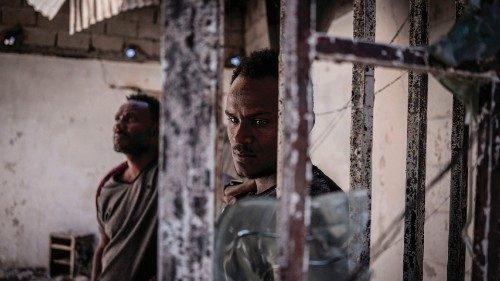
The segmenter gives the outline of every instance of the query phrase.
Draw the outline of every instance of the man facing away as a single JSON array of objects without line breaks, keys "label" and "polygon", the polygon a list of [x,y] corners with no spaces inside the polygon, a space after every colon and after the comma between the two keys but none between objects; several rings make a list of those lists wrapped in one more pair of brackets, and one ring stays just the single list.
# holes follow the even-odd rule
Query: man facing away
[{"label": "man facing away", "polygon": [[[238,198],[251,195],[255,196],[276,197],[277,146],[278,130],[278,104],[279,86],[278,53],[268,49],[254,52],[247,58],[243,58],[239,66],[234,70],[228,95],[226,101],[225,113],[228,120],[227,131],[231,147],[234,166],[237,174],[249,180],[240,185],[232,186],[226,186],[224,199],[225,203],[233,203]],[[312,166],[313,178],[309,190],[309,195],[314,196],[329,192],[342,190],[317,167]]]},{"label": "man facing away", "polygon": [[156,272],[157,250],[157,200],[158,152],[159,102],[155,98],[141,94],[127,96],[127,102],[121,106],[116,114],[113,132],[114,151],[125,154],[126,161],[108,173],[101,183],[96,196],[97,213],[100,235],[100,242],[95,252],[92,276],[92,281],[138,281],[154,279]]}]

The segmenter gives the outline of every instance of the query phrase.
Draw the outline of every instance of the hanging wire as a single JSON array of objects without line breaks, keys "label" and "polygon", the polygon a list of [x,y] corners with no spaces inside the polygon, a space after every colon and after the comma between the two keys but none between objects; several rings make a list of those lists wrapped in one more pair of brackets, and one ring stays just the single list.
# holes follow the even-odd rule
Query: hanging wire
[{"label": "hanging wire", "polygon": [[403,77],[403,76],[407,74],[407,73],[405,70],[403,73],[393,80],[378,90],[374,92],[375,97],[378,94],[382,92],[391,86]]},{"label": "hanging wire", "polygon": [[336,126],[345,114],[346,110],[347,109],[351,107],[351,100],[349,99],[347,103],[342,107],[342,110],[337,110],[341,112],[341,114],[339,115],[334,116],[327,126],[327,127],[320,135],[317,139],[311,146],[311,154],[326,140],[328,136]]},{"label": "hanging wire", "polygon": [[[433,217],[442,206],[449,201],[450,197],[450,195],[448,195],[443,201],[426,216],[424,224],[426,224],[429,219]],[[401,237],[389,245],[384,246],[386,247],[381,247],[383,252],[384,252],[390,248],[391,248],[400,242],[400,241],[404,239]],[[397,228],[398,232],[397,230],[398,235],[399,233],[400,228]],[[388,241],[386,238],[387,242],[390,242],[390,238]]]},{"label": "hanging wire", "polygon": [[[343,106],[339,108],[322,112],[316,113],[315,112],[315,116],[321,116],[333,114],[352,108],[352,104],[350,100],[348,100],[350,101]],[[384,91],[391,86],[401,79],[406,74],[408,73],[404,72],[403,73],[393,80],[374,92],[374,95],[376,95]]]},{"label": "hanging wire", "polygon": [[[381,235],[379,239],[372,244],[373,251],[370,259],[373,264],[384,252],[402,240],[401,238],[394,242],[395,237],[400,233],[401,229],[400,224],[404,221],[405,215],[405,211],[401,211]],[[467,231],[472,221],[472,208],[473,204],[472,193],[472,176],[469,176],[468,194],[468,206],[467,219],[462,232],[462,236],[467,250],[471,256],[473,261],[477,262],[474,256],[472,239],[468,236]],[[443,170],[435,176],[425,188],[425,194],[429,193],[437,184],[451,169],[457,160],[451,159],[445,166]],[[332,120],[325,130],[318,139],[312,146],[311,154],[320,146],[335,127],[342,115],[340,117]],[[353,105],[350,100],[343,107],[328,111],[317,113],[316,116],[323,116],[338,113],[343,113]],[[405,71],[396,78],[378,90],[374,92],[374,96],[381,93],[401,79],[407,72]],[[363,274],[364,266],[358,265],[353,271],[347,280],[354,280]],[[450,199],[449,194],[433,211],[426,216],[425,223],[436,214],[439,209]],[[409,20],[410,13],[406,18],[390,41],[390,45],[395,40]],[[462,152],[471,154],[471,147],[476,143],[477,137],[477,133],[475,130],[470,137],[471,141],[467,150]],[[416,204],[415,198],[408,203],[409,208]],[[470,154],[468,158],[470,162],[472,158]]]},{"label": "hanging wire", "polygon": [[349,100],[343,107],[336,109],[323,112],[315,113],[315,116],[329,115],[330,114],[337,113],[344,110],[350,109],[352,106],[350,99]]},{"label": "hanging wire", "polygon": [[[372,263],[376,261],[391,245],[389,244],[399,232],[400,229],[399,224],[404,221],[405,215],[405,210],[398,214],[395,218],[386,229],[386,230],[382,232],[379,239],[372,244],[373,252],[370,259]],[[424,190],[424,194],[426,195],[437,186],[437,184],[451,169],[455,165],[458,160],[458,157],[452,159],[446,164],[445,168],[434,177],[429,183]],[[358,265],[353,271],[348,280],[355,280],[364,272],[364,266]],[[478,137],[477,130],[474,130],[470,137],[471,141],[469,144],[468,148],[469,152],[473,146],[476,142]],[[412,209],[417,202],[414,198],[419,198],[421,196],[416,196],[408,201],[407,209]],[[475,260],[473,255],[471,259]],[[467,224],[464,228],[468,228]],[[387,237],[392,239],[386,239]]]},{"label": "hanging wire", "polygon": [[405,20],[400,26],[397,31],[394,35],[390,41],[390,43],[388,44],[392,44],[397,37],[399,35],[403,28],[409,20],[410,18],[410,14],[409,12]]},{"label": "hanging wire", "polygon": [[[323,116],[337,113],[341,113],[340,117],[336,118],[334,116],[325,129],[311,146],[311,154],[316,151],[319,146],[326,140],[329,134],[333,131],[340,120],[343,116],[345,111],[353,106],[350,98],[345,105],[339,108],[331,110],[318,113],[315,113],[315,116]],[[396,78],[382,87],[378,90],[374,92],[374,95],[380,94],[394,84],[404,76],[407,72],[404,72]]]},{"label": "hanging wire", "polygon": [[[352,104],[348,103],[347,105],[340,108],[327,111],[318,113],[315,113],[316,116],[319,116],[332,114],[348,109],[352,107]],[[374,96],[375,95],[379,93],[382,92],[403,77],[406,73],[406,71],[404,71],[401,75],[378,90],[374,92]],[[394,41],[400,33],[410,18],[410,13],[408,13],[408,14],[404,21],[400,26],[390,41],[390,44],[394,42]]]}]

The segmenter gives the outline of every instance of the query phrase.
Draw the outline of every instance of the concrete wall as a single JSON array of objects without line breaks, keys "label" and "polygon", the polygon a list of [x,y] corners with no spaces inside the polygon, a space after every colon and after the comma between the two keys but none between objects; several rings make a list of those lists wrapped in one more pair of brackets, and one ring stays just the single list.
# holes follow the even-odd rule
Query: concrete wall
[{"label": "concrete wall", "polygon": [[69,36],[69,1],[66,1],[54,18],[50,20],[34,10],[32,6],[28,5],[25,0],[7,0],[0,2],[0,34],[18,25],[23,29],[25,39],[21,46],[4,49],[11,51],[19,50],[23,52],[84,57],[104,57],[125,60],[123,49],[128,45],[135,45],[139,50],[138,60],[152,60],[157,61],[159,57],[161,30],[160,10],[158,5],[128,11],[96,24],[87,29]]},{"label": "concrete wall", "polygon": [[246,55],[248,55],[252,52],[261,49],[270,47],[269,33],[268,28],[267,21],[266,0],[251,0],[247,2],[245,22],[245,29],[244,38]]},{"label": "concrete wall", "polygon": [[245,19],[244,14],[244,3],[238,3],[234,2],[230,4],[226,3],[225,7],[224,22],[224,60],[226,65],[231,65],[227,62],[229,62],[230,58],[234,56],[244,56],[244,23]]},{"label": "concrete wall", "polygon": [[[372,220],[372,243],[381,237],[391,222],[404,209],[405,185],[407,97],[408,82],[406,74],[402,71],[377,68],[375,72],[375,90],[380,89],[401,76],[395,83],[376,95],[374,113]],[[315,112],[320,113],[338,109],[335,113],[316,116],[316,124],[312,134],[312,160],[341,186],[346,191],[349,187],[349,164],[350,108],[342,109],[350,99],[352,73],[350,64],[338,64],[327,62],[315,62],[313,66],[313,78],[315,93]],[[449,194],[449,176],[447,176],[426,195],[426,213],[424,261],[424,280],[446,280]],[[452,96],[433,78],[429,76],[428,124],[426,172],[428,182],[446,165],[450,158]],[[376,41],[388,43],[405,20],[409,11],[408,3],[396,0],[378,0],[377,5]],[[402,280],[403,229],[401,223],[400,232],[389,249],[370,265],[374,274],[373,280]],[[453,23],[455,11],[453,1],[430,1],[430,40],[434,40],[446,32]],[[352,37],[352,28],[353,14],[351,12],[333,21],[327,33],[338,36]],[[408,46],[408,31],[409,23],[406,23],[401,33],[393,43]]]},{"label": "concrete wall", "polygon": [[155,63],[144,64],[56,58],[30,55],[0,54],[0,75],[2,79],[0,95],[0,180],[1,184],[0,209],[0,268],[11,265],[32,266],[48,266],[48,233],[56,231],[97,232],[95,214],[94,197],[97,183],[107,170],[121,161],[123,157],[112,150],[112,127],[116,110],[130,91],[109,89],[108,84],[123,86],[136,86],[158,91],[161,87],[160,65]]}]

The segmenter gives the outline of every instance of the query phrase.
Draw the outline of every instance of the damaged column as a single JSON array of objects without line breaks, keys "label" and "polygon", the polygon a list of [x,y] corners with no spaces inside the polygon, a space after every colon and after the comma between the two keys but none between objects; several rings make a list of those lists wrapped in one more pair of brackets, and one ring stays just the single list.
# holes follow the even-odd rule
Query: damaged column
[{"label": "damaged column", "polygon": [[208,1],[169,1],[164,2],[165,16],[165,34],[163,43],[164,49],[162,61],[164,80],[164,89],[162,100],[159,194],[159,280],[213,280],[213,271],[214,205],[215,138],[216,134],[215,117],[215,108],[220,72],[220,10],[223,6],[218,0]]},{"label": "damaged column", "polygon": [[312,91],[309,74],[312,56],[310,52],[315,49],[309,46],[311,31],[311,2],[307,0],[281,0],[281,7],[280,74],[280,95],[278,151],[278,160],[277,183],[278,192],[281,196],[281,204],[278,223],[279,241],[279,254],[280,276],[281,280],[307,280],[307,271],[308,251],[305,243],[306,231],[306,223],[309,219],[308,196],[306,187],[311,179],[311,166],[308,155],[309,129],[312,125]]}]

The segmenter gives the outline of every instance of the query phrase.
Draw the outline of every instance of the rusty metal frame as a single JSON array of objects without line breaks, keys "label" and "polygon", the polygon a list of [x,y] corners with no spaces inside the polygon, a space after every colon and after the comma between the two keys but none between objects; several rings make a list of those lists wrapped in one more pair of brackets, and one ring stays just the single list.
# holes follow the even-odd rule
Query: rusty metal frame
[{"label": "rusty metal frame", "polygon": [[[465,107],[458,98],[454,96],[453,101],[452,123],[451,146],[451,156],[453,164],[451,168],[450,191],[449,224],[448,247],[447,280],[452,280],[463,281],[465,277],[465,245],[462,238],[462,231],[466,225],[467,209],[468,171],[467,160],[468,162],[469,132],[469,127],[465,123]],[[464,0],[456,0],[456,18],[459,18],[463,13],[466,4]]]},{"label": "rusty metal frame", "polygon": [[478,131],[477,156],[476,195],[474,229],[474,242],[473,247],[474,253],[472,277],[472,281],[500,280],[500,193],[499,191],[500,185],[500,86],[498,80],[491,83],[488,87],[484,87],[480,100],[483,105]]},{"label": "rusty metal frame", "polygon": [[[368,269],[370,262],[370,238],[371,210],[372,166],[373,124],[374,88],[374,66],[371,64],[353,63],[352,93],[351,100],[352,106],[351,110],[350,153],[350,190],[366,189],[369,198],[367,207],[368,213],[368,219],[365,233],[358,233],[351,239],[349,247],[349,260],[361,265]],[[353,4],[354,10],[353,30],[354,39],[361,39],[367,42],[375,42],[375,0],[355,0]],[[350,216],[351,224],[355,225],[359,225],[359,213],[363,210],[358,210],[354,206],[350,206]],[[350,266],[355,266],[351,262]]]},{"label": "rusty metal frame", "polygon": [[[280,85],[280,119],[278,153],[278,192],[281,196],[279,219],[279,274],[281,280],[307,280],[308,249],[305,242],[309,199],[305,188],[311,179],[308,151],[308,134],[312,119],[312,92],[309,74],[312,59],[316,58],[355,63],[353,71],[353,117],[351,146],[361,149],[361,153],[351,155],[351,184],[353,188],[371,188],[371,152],[373,105],[373,65],[410,70],[409,81],[407,171],[404,260],[404,280],[422,280],[423,246],[423,224],[425,220],[425,178],[427,73],[451,74],[498,81],[495,73],[477,73],[442,67],[431,62],[423,46],[428,43],[427,0],[411,0],[410,33],[410,47],[404,47],[373,43],[375,22],[369,16],[374,10],[375,0],[355,0],[355,40],[330,37],[314,32],[314,16],[310,1],[281,0]],[[222,64],[221,42],[223,1],[171,1],[164,2],[166,25],[162,61],[165,75],[161,127],[159,235],[159,280],[212,280],[214,194],[215,174],[221,171],[214,169],[217,131],[216,124],[220,122],[218,103],[221,96],[219,84]],[[494,87],[486,103],[484,118],[480,126],[475,229],[475,258],[473,280],[494,280],[499,274],[499,240],[500,208],[490,208],[500,204],[500,193],[494,191],[494,184],[500,182],[500,144],[495,141],[500,138],[499,89]],[[467,168],[463,151],[467,146],[468,132],[463,126],[463,109],[454,101],[453,134],[453,157],[461,157],[452,170],[452,203],[463,208],[464,175]],[[448,271],[462,267],[463,249],[449,254],[451,258]],[[458,231],[463,224],[461,220],[452,223],[452,245],[459,243],[456,238]],[[369,250],[358,253],[356,260],[365,265],[369,265]],[[369,245],[369,233],[364,237],[358,237],[362,245]],[[449,215],[456,219],[465,215],[460,207],[461,212]],[[361,124],[369,127],[367,132],[359,132]],[[459,271],[456,276],[463,277]]]},{"label": "rusty metal frame", "polygon": [[312,126],[312,90],[309,73],[312,59],[310,41],[310,36],[314,27],[314,15],[310,0],[282,0],[280,26],[281,31],[280,50],[280,100],[277,183],[278,194],[281,195],[278,228],[280,235],[279,244],[279,274],[281,280],[307,280],[307,272],[308,250],[305,242],[307,222],[309,221],[309,200],[306,188],[312,177],[311,166],[308,155],[309,130]]},{"label": "rusty metal frame", "polygon": [[183,1],[172,1],[163,2],[165,33],[163,43],[164,49],[162,60],[164,80],[164,90],[162,99],[159,188],[159,280],[212,280],[213,272],[214,218],[215,151],[216,127],[216,100],[220,95],[220,87],[222,59],[221,44],[222,22],[221,17],[224,5],[222,0],[206,1],[189,0]]},{"label": "rusty metal frame", "polygon": [[[333,60],[339,62],[363,63],[386,67],[411,70],[409,81],[409,119],[408,129],[407,184],[404,268],[403,272],[404,280],[422,280],[423,247],[425,212],[425,162],[427,82],[425,76],[418,73],[429,73],[461,76],[476,79],[499,81],[496,72],[477,73],[459,69],[446,68],[431,61],[425,48],[419,46],[428,44],[427,6],[424,1],[417,0],[411,2],[411,47],[405,47],[373,43],[360,40],[353,40],[330,37],[322,34],[316,34],[316,58]],[[474,268],[474,280],[495,280],[499,278],[499,257],[494,254],[500,252],[500,239],[491,233],[498,233],[500,217],[499,212],[488,207],[500,205],[499,193],[493,190],[491,184],[500,182],[498,176],[499,156],[491,153],[489,157],[497,160],[496,164],[484,164],[489,161],[485,159],[479,167],[477,191],[480,195],[476,202],[475,251],[479,259]],[[468,127],[464,125],[464,108],[455,97],[454,102],[452,146],[452,178],[450,222],[450,235],[454,237],[450,241],[448,272],[450,280],[463,280],[464,260],[463,242],[460,237],[465,221],[467,178],[467,154],[463,151],[468,148]],[[490,112],[496,112],[487,118],[489,124],[483,126],[484,133],[489,135],[489,143],[485,136],[481,145],[483,150],[487,147],[500,152],[499,143],[492,143],[493,139],[499,138],[498,108],[491,106],[499,103],[490,102]],[[492,216],[484,216],[486,207]],[[488,241],[487,247],[480,245],[481,241]],[[496,88],[496,94],[491,94],[498,100],[499,92]],[[496,230],[488,233],[485,231],[488,227]],[[461,10],[460,3],[457,3],[458,14]],[[479,151],[478,155],[482,158],[483,152]],[[486,127],[491,128],[487,134]]]},{"label": "rusty metal frame", "polygon": [[[404,237],[403,270],[403,280],[409,281],[412,280],[418,281],[423,279],[424,228],[425,218],[425,186],[427,122],[428,74],[421,73],[417,73],[410,71],[408,75],[408,95],[407,144],[406,179],[405,214]],[[410,0],[410,46],[424,46],[428,44],[428,0]]]},{"label": "rusty metal frame", "polygon": [[421,46],[411,46],[409,47],[386,44],[366,42],[362,40],[353,40],[342,38],[328,36],[318,32],[315,36],[316,44],[316,59],[323,60],[331,60],[337,62],[372,64],[376,66],[407,70],[411,70],[417,72],[461,76],[470,78],[490,80],[496,77],[495,72],[488,72],[480,73],[459,69],[444,67],[429,59],[429,54],[425,47]]}]

